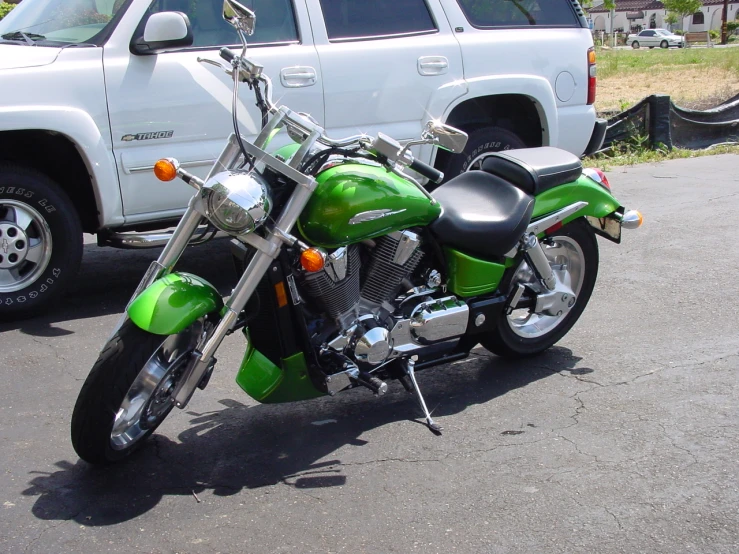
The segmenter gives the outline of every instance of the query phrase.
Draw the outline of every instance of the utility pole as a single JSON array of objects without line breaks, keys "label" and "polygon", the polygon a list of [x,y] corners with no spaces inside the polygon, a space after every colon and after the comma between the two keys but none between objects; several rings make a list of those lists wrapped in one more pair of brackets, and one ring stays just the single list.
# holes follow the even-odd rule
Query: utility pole
[{"label": "utility pole", "polygon": [[728,0],[724,0],[723,5],[722,17],[721,36],[721,44],[725,46],[728,42],[728,33],[727,29],[728,11]]},{"label": "utility pole", "polygon": [[611,34],[611,45],[614,49],[616,45],[615,33],[614,29],[615,9],[612,8],[610,11]]}]

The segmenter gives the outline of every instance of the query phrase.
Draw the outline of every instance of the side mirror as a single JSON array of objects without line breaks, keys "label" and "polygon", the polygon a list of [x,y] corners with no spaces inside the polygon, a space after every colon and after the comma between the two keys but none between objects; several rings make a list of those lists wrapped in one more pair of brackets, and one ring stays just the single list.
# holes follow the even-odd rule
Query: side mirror
[{"label": "side mirror", "polygon": [[256,22],[256,16],[254,12],[235,0],[224,0],[223,7],[223,18],[230,24],[239,31],[243,32],[246,36],[252,36]]},{"label": "side mirror", "polygon": [[442,149],[455,153],[461,153],[464,149],[468,140],[468,136],[465,132],[435,120],[431,120],[426,125],[422,134],[423,139],[431,142]]},{"label": "side mirror", "polygon": [[146,22],[143,33],[134,35],[131,45],[131,52],[140,55],[148,55],[191,46],[193,42],[193,35],[189,19],[183,12],[159,12],[151,15]]}]

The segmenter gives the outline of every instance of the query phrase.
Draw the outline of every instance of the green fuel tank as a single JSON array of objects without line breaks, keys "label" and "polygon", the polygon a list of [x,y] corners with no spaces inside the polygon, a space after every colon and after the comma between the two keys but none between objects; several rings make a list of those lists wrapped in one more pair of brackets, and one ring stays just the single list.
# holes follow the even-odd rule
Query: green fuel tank
[{"label": "green fuel tank", "polygon": [[316,178],[318,186],[298,221],[299,231],[310,244],[327,248],[334,248],[377,237],[411,227],[428,225],[441,215],[441,207],[431,202],[415,185],[388,171],[383,167],[353,162],[339,164],[323,171]]}]

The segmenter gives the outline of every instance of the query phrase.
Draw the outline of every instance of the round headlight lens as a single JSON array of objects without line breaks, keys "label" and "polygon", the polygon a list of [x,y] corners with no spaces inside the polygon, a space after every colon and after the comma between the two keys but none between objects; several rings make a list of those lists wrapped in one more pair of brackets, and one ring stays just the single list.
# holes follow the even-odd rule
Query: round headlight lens
[{"label": "round headlight lens", "polygon": [[222,192],[213,190],[208,197],[208,213],[214,224],[221,229],[227,232],[238,233],[253,230],[254,226],[254,221],[247,211],[224,195]]},{"label": "round headlight lens", "polygon": [[240,234],[249,233],[266,221],[271,209],[271,201],[269,193],[269,187],[263,177],[257,173],[232,170],[219,173],[210,178],[203,186],[202,193],[204,197],[207,216],[216,227],[230,234]]}]

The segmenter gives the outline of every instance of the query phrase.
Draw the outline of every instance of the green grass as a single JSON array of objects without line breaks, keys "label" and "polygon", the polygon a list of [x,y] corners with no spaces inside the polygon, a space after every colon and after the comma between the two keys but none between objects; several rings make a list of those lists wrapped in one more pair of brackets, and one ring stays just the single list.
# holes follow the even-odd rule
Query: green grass
[{"label": "green grass", "polygon": [[666,50],[656,49],[624,50],[600,50],[597,55],[598,71],[598,78],[604,78],[634,74],[645,73],[654,71],[656,66],[662,71],[666,72],[680,69],[687,66],[694,68],[705,69],[710,76],[710,70],[721,69],[736,72],[739,76],[739,48],[706,48],[674,49]]},{"label": "green grass", "polygon": [[645,144],[638,144],[639,138],[631,143],[623,143],[616,145],[617,149],[607,152],[584,158],[582,163],[584,167],[598,167],[606,171],[613,167],[657,162],[674,159],[690,158],[722,154],[734,154],[739,155],[739,145],[723,145],[701,150],[691,150],[675,148],[669,151],[663,148],[654,150],[650,150]]}]

